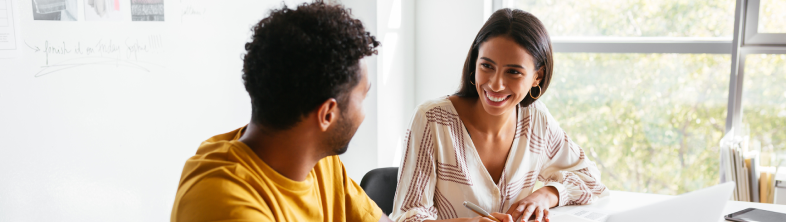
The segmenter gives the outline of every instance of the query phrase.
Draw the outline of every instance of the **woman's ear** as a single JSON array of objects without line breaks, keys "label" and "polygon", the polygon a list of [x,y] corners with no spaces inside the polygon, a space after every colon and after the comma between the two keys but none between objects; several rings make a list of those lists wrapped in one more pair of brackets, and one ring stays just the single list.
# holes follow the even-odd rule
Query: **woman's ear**
[{"label": "woman's ear", "polygon": [[534,79],[532,87],[536,87],[538,86],[540,82],[543,78],[544,67],[540,67],[535,73]]}]

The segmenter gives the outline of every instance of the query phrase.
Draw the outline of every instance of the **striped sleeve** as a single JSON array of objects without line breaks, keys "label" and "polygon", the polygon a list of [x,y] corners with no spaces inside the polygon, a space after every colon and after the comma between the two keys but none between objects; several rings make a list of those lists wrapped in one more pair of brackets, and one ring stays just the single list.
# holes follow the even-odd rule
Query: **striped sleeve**
[{"label": "striped sleeve", "polygon": [[587,158],[583,149],[570,139],[568,135],[550,115],[547,110],[541,114],[546,115],[547,122],[545,131],[547,142],[543,168],[538,178],[545,183],[545,186],[551,186],[557,188],[559,195],[559,206],[588,204],[601,197],[611,194],[602,183],[600,172],[594,163]]},{"label": "striped sleeve", "polygon": [[434,205],[434,199],[436,183],[435,161],[434,154],[435,147],[434,134],[432,128],[434,124],[429,124],[421,107],[417,111],[411,122],[411,126],[406,133],[402,161],[399,168],[398,183],[394,200],[393,209],[390,218],[394,221],[405,222],[414,221],[433,220],[437,219],[437,211]]}]

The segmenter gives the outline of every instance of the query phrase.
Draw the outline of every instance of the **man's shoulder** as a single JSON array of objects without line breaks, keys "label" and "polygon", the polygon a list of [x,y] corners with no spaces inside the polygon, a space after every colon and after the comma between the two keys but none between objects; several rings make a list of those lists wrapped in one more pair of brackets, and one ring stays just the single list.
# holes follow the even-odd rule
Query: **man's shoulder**
[{"label": "man's shoulder", "polygon": [[[206,194],[217,193],[210,190],[217,191],[219,194],[224,191],[235,193],[241,192],[246,193],[256,193],[253,188],[254,184],[252,180],[258,176],[244,165],[238,162],[225,151],[217,151],[200,155],[196,155],[187,161],[181,180],[181,183],[178,190],[178,197],[182,195],[203,195],[202,191],[209,191],[204,193]],[[203,189],[194,189],[197,187]]]},{"label": "man's shoulder", "polygon": [[269,191],[270,187],[265,186],[265,182],[260,182],[259,175],[242,162],[247,159],[242,156],[244,152],[233,145],[232,141],[216,141],[210,144],[211,148],[203,146],[199,149],[206,152],[196,154],[186,162],[176,196],[172,212],[172,221],[208,221],[232,219],[253,220],[272,220],[270,209],[261,194]]},{"label": "man's shoulder", "polygon": [[245,168],[238,160],[241,159],[237,156],[240,152],[233,151],[235,148],[231,142],[227,141],[218,141],[220,142],[203,143],[196,154],[189,158],[184,165],[180,183],[181,188],[185,185],[192,184],[202,179],[210,177],[216,177],[223,178],[231,176],[231,174],[237,173],[239,168]]},{"label": "man's shoulder", "polygon": [[172,213],[172,221],[206,221],[232,219],[238,219],[269,220],[271,213],[254,186],[252,186],[240,178],[228,173],[221,173],[218,169],[216,172],[192,181],[186,187],[182,187],[178,190]]},{"label": "man's shoulder", "polygon": [[259,201],[258,189],[262,188],[261,185],[259,172],[254,171],[253,166],[249,166],[250,159],[245,152],[232,141],[214,141],[207,145],[203,143],[199,152],[186,161],[181,177],[176,198],[178,200],[184,199],[189,201],[203,199],[207,197],[214,198],[239,198]]}]

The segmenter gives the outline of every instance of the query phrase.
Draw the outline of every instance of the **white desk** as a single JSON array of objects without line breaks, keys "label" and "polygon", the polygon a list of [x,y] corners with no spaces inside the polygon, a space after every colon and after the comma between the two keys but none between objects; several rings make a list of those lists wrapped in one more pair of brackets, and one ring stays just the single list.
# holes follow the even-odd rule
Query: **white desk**
[{"label": "white desk", "polygon": [[[638,193],[619,191],[611,191],[611,195],[600,199],[593,203],[588,205],[576,206],[569,206],[554,208],[549,211],[557,214],[564,213],[579,207],[587,207],[598,208],[612,212],[615,212],[627,210],[657,202],[671,198],[675,196],[654,194]],[[733,201],[728,201],[723,213],[728,214],[751,207],[761,209],[777,212],[786,213],[786,205],[780,205],[756,203]],[[721,219],[720,221],[726,221]]]}]

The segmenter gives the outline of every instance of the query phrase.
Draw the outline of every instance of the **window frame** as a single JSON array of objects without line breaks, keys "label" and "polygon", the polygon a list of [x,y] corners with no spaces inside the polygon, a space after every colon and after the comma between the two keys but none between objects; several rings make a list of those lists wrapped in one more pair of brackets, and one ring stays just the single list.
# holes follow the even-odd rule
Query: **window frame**
[{"label": "window frame", "polygon": [[759,33],[758,30],[760,6],[761,6],[761,0],[747,0],[745,22],[745,32],[744,41],[745,45],[782,45],[786,44],[786,33]]},{"label": "window frame", "polygon": [[[732,65],[729,98],[728,112],[733,115],[727,115],[726,134],[735,128],[740,130],[743,126],[742,121],[743,85],[745,73],[745,60],[748,55],[763,54],[786,54],[786,34],[758,33],[758,25],[760,5],[760,0],[737,0],[735,15],[735,23],[734,48],[732,54]],[[742,130],[734,131],[735,136],[744,136]]]}]

